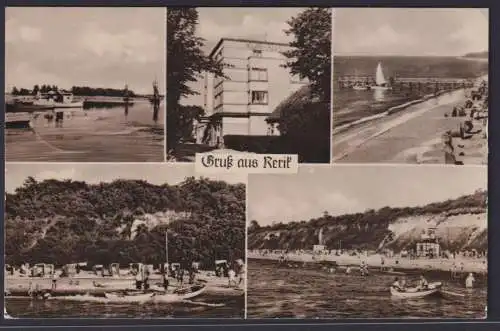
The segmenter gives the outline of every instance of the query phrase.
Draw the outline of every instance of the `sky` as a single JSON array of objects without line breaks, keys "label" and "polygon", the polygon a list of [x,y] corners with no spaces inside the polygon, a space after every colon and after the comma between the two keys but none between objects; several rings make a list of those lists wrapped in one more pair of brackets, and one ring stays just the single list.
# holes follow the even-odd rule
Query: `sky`
[{"label": "sky", "polygon": [[334,13],[334,37],[333,46],[335,54],[344,55],[399,55],[422,56],[460,56],[470,52],[479,52],[488,50],[488,41],[489,37],[488,28],[488,9],[421,8],[337,8]]},{"label": "sky", "polygon": [[298,175],[271,174],[267,175],[250,175],[248,179],[247,194],[248,220],[256,220],[261,226],[270,225],[273,221],[287,223],[293,221],[309,220],[313,218],[321,217],[324,211],[334,216],[363,212],[369,209],[379,209],[385,207],[402,207],[421,206],[434,202],[439,202],[473,193],[478,189],[487,189],[487,167],[475,166],[461,167],[437,166],[345,165],[333,166],[301,166]]},{"label": "sky", "polygon": [[70,88],[74,86],[108,87],[122,89],[126,83],[131,90],[140,93],[152,93],[152,81],[156,78],[163,90],[165,78],[165,55],[166,13],[164,8],[85,8],[43,7],[7,7],[6,12],[5,34],[6,72],[6,90],[10,91],[13,86],[31,88],[36,84],[54,84],[61,88]]},{"label": "sky", "polygon": [[[207,56],[221,38],[237,38],[259,40],[264,40],[275,42],[287,43],[291,41],[292,36],[287,36],[284,31],[289,28],[287,21],[301,12],[305,8],[198,8],[199,22],[196,32],[197,36],[204,38],[206,40],[204,50]],[[190,85],[194,90],[198,91],[201,95],[190,96],[181,100],[181,104],[188,105],[198,105],[203,106],[203,80]]]},{"label": "sky", "polygon": [[[160,185],[166,183],[174,185],[183,181],[186,177],[195,176],[194,168],[194,164],[142,163],[73,163],[6,163],[5,184],[5,192],[12,193],[17,188],[21,186],[27,177],[31,176],[40,181],[47,179],[60,179],[58,180],[71,179],[77,181],[84,181],[91,184],[103,182],[110,182],[117,179],[134,179],[145,180],[150,183]],[[202,177],[225,181],[229,183],[246,183],[246,176],[225,174],[218,175],[207,175]]]}]

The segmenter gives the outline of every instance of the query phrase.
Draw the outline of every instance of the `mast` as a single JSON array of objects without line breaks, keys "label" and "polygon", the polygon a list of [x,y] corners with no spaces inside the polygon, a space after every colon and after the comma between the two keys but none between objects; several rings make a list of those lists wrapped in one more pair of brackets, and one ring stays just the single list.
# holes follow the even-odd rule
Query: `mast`
[{"label": "mast", "polygon": [[165,235],[165,248],[166,260],[167,266],[169,261],[168,252],[168,233],[166,230]]},{"label": "mast", "polygon": [[126,103],[129,99],[129,93],[128,86],[126,83],[124,90],[124,100]]}]

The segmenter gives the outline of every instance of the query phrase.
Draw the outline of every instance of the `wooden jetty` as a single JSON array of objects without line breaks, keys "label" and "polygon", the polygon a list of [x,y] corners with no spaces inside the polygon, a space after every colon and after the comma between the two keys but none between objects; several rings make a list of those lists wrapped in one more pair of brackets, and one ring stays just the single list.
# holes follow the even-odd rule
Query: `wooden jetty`
[{"label": "wooden jetty", "polygon": [[[462,88],[469,88],[474,86],[474,79],[454,78],[418,77],[392,77],[388,79],[389,85],[396,90],[401,89],[414,89],[418,90],[423,89],[446,90],[452,90]],[[339,88],[348,88],[356,84],[363,83],[369,85],[375,85],[375,76],[344,75],[336,78]]]}]

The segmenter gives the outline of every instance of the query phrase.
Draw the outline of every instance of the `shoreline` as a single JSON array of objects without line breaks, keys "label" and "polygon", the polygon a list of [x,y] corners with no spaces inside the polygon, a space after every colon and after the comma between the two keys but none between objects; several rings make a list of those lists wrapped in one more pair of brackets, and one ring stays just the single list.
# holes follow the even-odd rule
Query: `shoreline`
[{"label": "shoreline", "polygon": [[[441,91],[434,93],[427,94],[417,99],[409,100],[403,103],[398,105],[392,106],[381,112],[373,115],[363,117],[357,120],[347,123],[341,125],[337,127],[332,128],[331,136],[338,134],[343,133],[348,130],[362,124],[386,117],[395,114],[404,110],[411,106],[423,103],[424,102],[435,99],[439,99],[443,94],[451,94],[470,89],[470,87],[465,88],[461,87],[459,88],[445,91]],[[475,81],[482,80],[487,80],[489,75],[485,74],[471,79]],[[469,59],[472,60],[477,60],[475,59]]]},{"label": "shoreline", "polygon": [[[133,276],[103,277],[91,274],[74,277],[62,277],[57,279],[57,289],[54,291],[56,296],[69,296],[91,294],[97,295],[111,292],[131,290],[135,290],[135,280]],[[227,277],[217,277],[211,273],[202,271],[196,279],[196,281],[206,285],[205,294],[231,297],[245,294],[245,283],[241,284],[239,288],[235,287],[229,287]],[[4,282],[5,291],[15,295],[26,295],[29,288],[31,282],[34,289],[37,285],[40,290],[46,290],[50,291],[52,286],[52,277],[23,277],[16,275],[6,275]],[[151,286],[155,287],[160,286],[156,283],[161,283],[161,275],[153,274],[150,278]],[[177,287],[178,285],[175,279],[169,278],[171,288]]]},{"label": "shoreline", "polygon": [[[400,270],[414,270],[437,271],[443,271],[447,272],[451,271],[454,263],[457,267],[457,272],[487,274],[488,272],[487,263],[487,259],[456,258],[458,259],[414,259],[393,257],[393,258],[384,257],[384,263],[382,266],[381,259],[382,255],[376,254],[367,256],[329,255],[315,255],[311,253],[298,254],[290,253],[286,255],[288,261],[304,263],[336,262],[340,266],[353,266],[358,267],[363,260],[370,268],[392,268]],[[272,254],[262,255],[258,253],[254,253],[248,252],[248,260],[265,260],[278,261],[281,255],[279,254]],[[460,268],[463,262],[463,269]]]},{"label": "shoreline", "polygon": [[332,129],[332,136],[339,134],[344,133],[349,130],[355,128],[356,126],[380,119],[382,119],[400,112],[405,110],[411,106],[420,104],[433,99],[437,100],[444,94],[449,93],[449,94],[464,90],[463,88],[447,91],[441,91],[436,94],[427,94],[420,98],[408,101],[398,105],[390,107],[386,110],[377,114],[372,115],[361,118],[352,122],[346,123]]}]

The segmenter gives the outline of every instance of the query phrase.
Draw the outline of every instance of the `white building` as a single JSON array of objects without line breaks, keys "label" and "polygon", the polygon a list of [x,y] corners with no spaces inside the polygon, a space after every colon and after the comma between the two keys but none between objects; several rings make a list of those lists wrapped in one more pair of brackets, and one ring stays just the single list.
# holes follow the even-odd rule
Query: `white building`
[{"label": "white building", "polygon": [[198,143],[204,142],[216,146],[222,146],[224,135],[279,135],[275,124],[267,124],[266,120],[273,111],[281,102],[307,83],[307,82],[291,75],[288,69],[282,67],[286,62],[286,58],[282,53],[291,48],[287,44],[270,42],[228,38],[222,38],[211,52],[210,57],[223,62],[225,66],[223,70],[226,77],[215,77],[211,74],[205,74],[204,99],[205,116],[199,123],[195,123],[195,135]]}]

